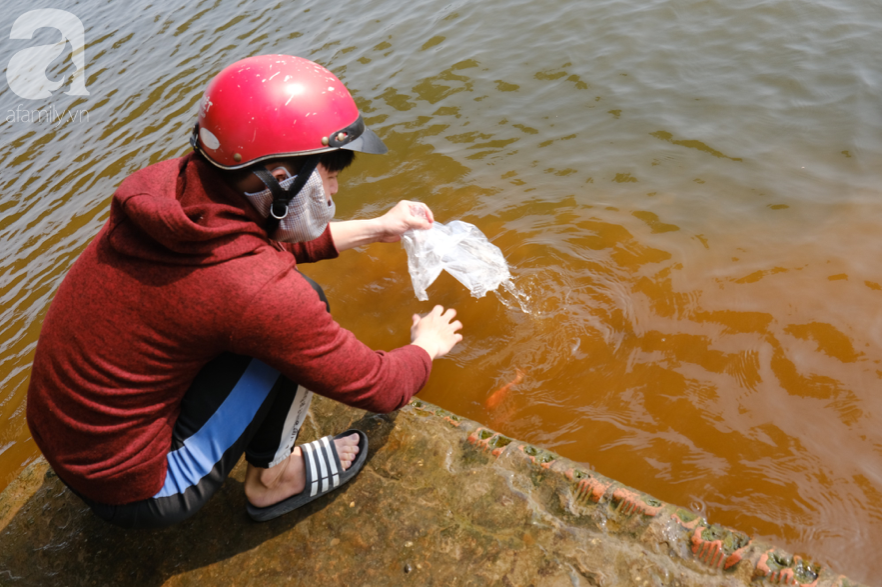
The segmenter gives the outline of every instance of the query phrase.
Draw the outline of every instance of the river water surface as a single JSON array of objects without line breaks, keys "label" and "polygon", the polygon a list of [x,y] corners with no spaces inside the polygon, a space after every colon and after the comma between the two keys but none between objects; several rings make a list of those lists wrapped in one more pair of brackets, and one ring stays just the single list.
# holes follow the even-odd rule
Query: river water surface
[{"label": "river water surface", "polygon": [[[151,163],[185,153],[202,87],[225,65],[252,54],[275,52],[302,55],[328,66],[352,89],[369,124],[391,148],[387,156],[361,156],[342,179],[337,218],[370,218],[404,198],[426,201],[440,221],[460,219],[477,225],[508,258],[517,287],[531,297],[527,314],[493,294],[477,300],[446,274],[429,288],[429,303],[415,300],[401,246],[377,244],[303,270],[324,285],[337,319],[375,349],[407,344],[410,315],[437,303],[458,308],[466,340],[447,358],[437,362],[422,398],[573,459],[664,500],[691,507],[711,519],[789,549],[871,584],[882,570],[872,545],[882,543],[882,230],[882,5],[864,0],[668,0],[342,1],[141,3],[40,1],[5,9],[0,24],[0,63],[25,47],[60,41],[58,30],[42,28],[31,41],[8,39],[13,20],[30,8],[68,9],[85,24],[88,97],[62,94],[43,100],[22,100],[0,79],[0,316],[0,489],[38,454],[24,422],[26,386],[42,318],[64,273],[107,218],[110,194],[125,176]],[[55,80],[74,73],[69,47],[48,69]],[[492,410],[485,399],[519,371],[525,375]],[[37,109],[59,112],[63,120],[36,122],[20,113]]]}]

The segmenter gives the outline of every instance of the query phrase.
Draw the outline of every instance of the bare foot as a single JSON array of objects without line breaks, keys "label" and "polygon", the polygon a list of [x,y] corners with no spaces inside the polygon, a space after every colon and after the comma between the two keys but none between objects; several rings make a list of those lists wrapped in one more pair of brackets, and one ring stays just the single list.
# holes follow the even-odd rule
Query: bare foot
[{"label": "bare foot", "polygon": [[[297,445],[288,459],[269,469],[255,467],[249,464],[246,474],[245,487],[246,497],[251,504],[257,507],[265,507],[279,502],[304,490],[306,481],[305,467],[301,448]],[[359,437],[357,433],[352,435],[334,440],[343,470],[347,470],[356,458],[359,451],[358,443]]]}]

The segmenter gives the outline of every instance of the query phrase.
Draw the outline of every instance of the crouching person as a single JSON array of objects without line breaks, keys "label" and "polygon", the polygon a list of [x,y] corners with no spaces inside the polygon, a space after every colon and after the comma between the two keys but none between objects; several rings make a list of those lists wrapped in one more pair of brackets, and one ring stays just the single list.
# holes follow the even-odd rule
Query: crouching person
[{"label": "crouching person", "polygon": [[34,359],[27,403],[27,419],[33,438],[60,478],[104,520],[127,528],[165,527],[191,517],[217,491],[244,452],[248,463],[245,486],[249,515],[259,522],[277,517],[336,489],[359,472],[368,454],[367,436],[353,429],[303,445],[294,445],[314,392],[355,407],[382,413],[400,409],[426,384],[433,360],[446,354],[461,338],[454,310],[437,307],[425,317],[412,316],[411,344],[388,352],[372,351],[334,321],[321,287],[298,271],[297,264],[335,258],[343,250],[373,242],[397,242],[406,230],[429,228],[433,217],[426,205],[403,201],[379,218],[331,223],[339,175],[358,152],[383,154],[387,148],[365,125],[347,88],[328,70],[302,58],[280,55],[247,58],[224,69],[209,83],[201,102],[190,154],[147,167],[124,180],[114,195],[108,221],[65,276],[46,316]]}]

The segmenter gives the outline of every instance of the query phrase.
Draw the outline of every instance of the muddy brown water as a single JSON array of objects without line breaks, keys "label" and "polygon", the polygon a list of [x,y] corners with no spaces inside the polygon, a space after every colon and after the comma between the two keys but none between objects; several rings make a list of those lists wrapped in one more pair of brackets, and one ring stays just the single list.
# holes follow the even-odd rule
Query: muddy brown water
[{"label": "muddy brown water", "polygon": [[[353,90],[366,118],[391,149],[385,157],[362,156],[344,176],[337,202],[338,219],[371,217],[403,198],[425,201],[440,221],[459,219],[476,224],[507,255],[518,289],[530,296],[528,314],[493,294],[477,300],[446,274],[429,288],[429,303],[415,300],[401,246],[376,244],[303,270],[324,285],[337,319],[375,349],[407,344],[410,315],[437,303],[458,308],[466,339],[448,358],[437,362],[421,397],[513,436],[556,451],[666,501],[680,504],[871,583],[882,568],[871,545],[882,541],[882,349],[882,230],[882,108],[882,6],[855,0],[814,2],[619,1],[354,2],[156,2],[137,5],[91,1],[38,3],[5,11],[0,28],[0,63],[24,48],[60,41],[58,30],[41,28],[31,40],[9,40],[13,20],[30,9],[66,8],[85,24],[87,95],[24,100],[0,80],[0,316],[0,488],[38,455],[24,421],[25,392],[41,320],[65,271],[106,219],[110,194],[125,176],[145,165],[184,153],[201,89],[217,70],[240,57],[267,52],[297,53],[328,65]],[[52,80],[73,74],[69,47],[47,70]],[[525,375],[492,410],[484,400],[515,377],[518,369]],[[33,111],[58,113],[51,121],[34,120]]]}]

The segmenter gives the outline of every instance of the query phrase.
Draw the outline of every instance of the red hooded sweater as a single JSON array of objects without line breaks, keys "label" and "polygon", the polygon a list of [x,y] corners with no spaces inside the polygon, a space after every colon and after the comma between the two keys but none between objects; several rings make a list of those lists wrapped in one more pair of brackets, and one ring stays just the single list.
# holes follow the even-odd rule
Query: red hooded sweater
[{"label": "red hooded sweater", "polygon": [[422,348],[410,345],[386,353],[369,349],[332,319],[314,290],[296,270],[296,264],[338,256],[329,230],[313,242],[290,245],[269,240],[256,211],[200,158],[191,155],[149,166],[126,179],[114,194],[109,220],[64,278],[44,321],[32,368],[26,415],[33,438],[55,471],[78,492],[100,503],[123,504],[151,497],[161,489],[166,476],[166,459],[182,398],[198,371],[210,360],[225,351],[256,357],[312,391],[355,407],[383,413],[402,407],[427,382],[432,360]]}]

